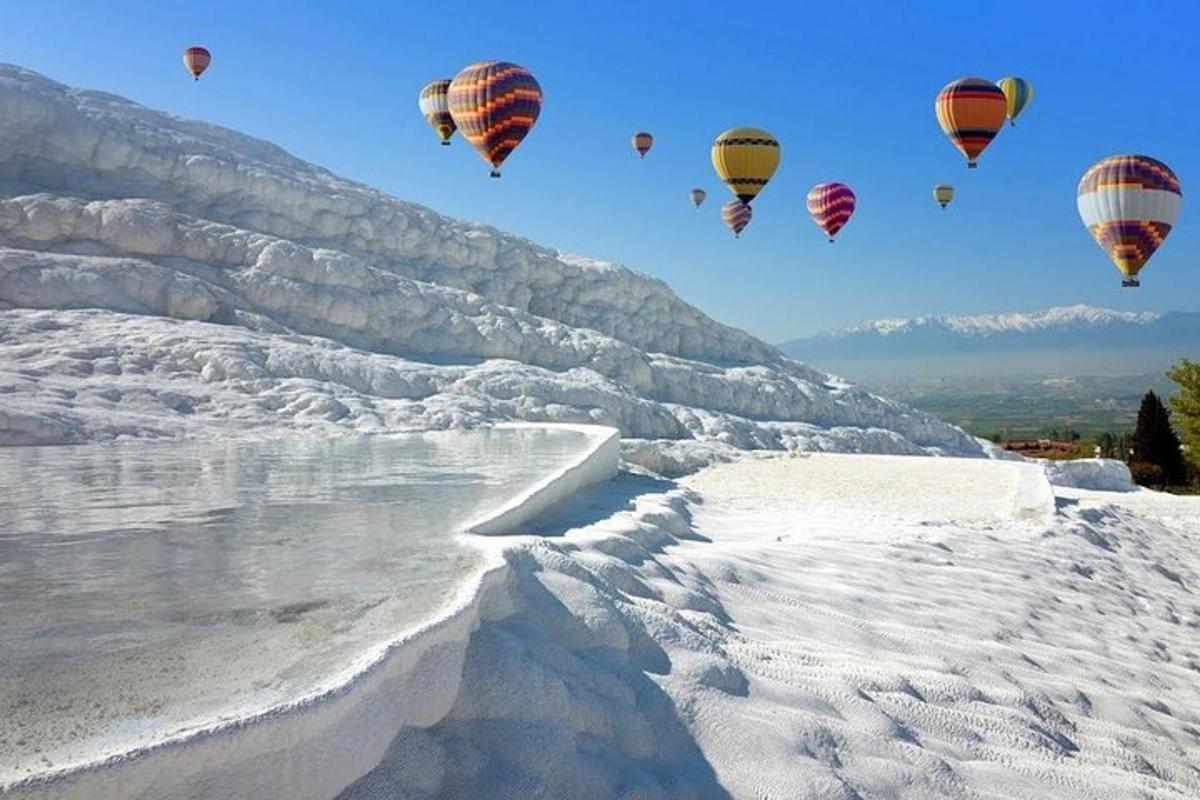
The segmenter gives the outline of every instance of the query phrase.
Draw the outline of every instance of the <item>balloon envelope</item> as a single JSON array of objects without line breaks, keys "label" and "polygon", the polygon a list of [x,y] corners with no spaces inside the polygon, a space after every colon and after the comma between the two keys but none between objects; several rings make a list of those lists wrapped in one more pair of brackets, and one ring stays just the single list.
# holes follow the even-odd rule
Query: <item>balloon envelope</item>
[{"label": "balloon envelope", "polygon": [[1077,189],[1077,206],[1084,224],[1124,277],[1123,286],[1138,286],[1137,275],[1168,235],[1178,215],[1182,197],[1180,181],[1165,163],[1146,155],[1115,155],[1099,161],[1085,172]]},{"label": "balloon envelope", "polygon": [[638,152],[640,157],[644,158],[651,148],[654,140],[652,134],[645,132],[638,132],[632,136],[631,142],[634,149]]},{"label": "balloon envelope", "polygon": [[856,196],[848,186],[837,182],[826,182],[815,185],[809,192],[806,199],[807,208],[817,226],[826,232],[831,243],[853,214],[856,204]]},{"label": "balloon envelope", "polygon": [[998,80],[997,85],[1005,96],[1006,102],[1006,114],[1011,124],[1015,124],[1016,119],[1033,99],[1033,87],[1027,80],[1017,77],[1006,77]]},{"label": "balloon envelope", "polygon": [[492,177],[499,177],[499,167],[528,134],[539,116],[542,103],[542,91],[534,76],[521,66],[506,62],[488,61],[473,64],[463,69],[452,81],[448,91],[448,105],[451,116],[464,137],[493,168]]},{"label": "balloon envelope", "polygon": [[450,139],[457,127],[449,111],[448,96],[451,80],[445,79],[432,81],[421,90],[418,100],[420,110],[427,122],[439,137],[443,145],[448,145]]},{"label": "balloon envelope", "polygon": [[735,128],[724,132],[717,137],[712,146],[710,155],[713,166],[718,176],[736,197],[748,205],[766,185],[777,169],[780,159],[780,147],[778,141],[767,131],[754,128]]},{"label": "balloon envelope", "polygon": [[211,62],[211,54],[206,48],[198,46],[192,46],[184,49],[182,59],[185,67],[194,78],[198,80],[200,76],[207,68]]},{"label": "balloon envelope", "polygon": [[699,188],[690,189],[689,195],[693,203],[698,209],[706,199],[706,191]]},{"label": "balloon envelope", "polygon": [[752,217],[752,211],[749,205],[738,199],[733,199],[724,204],[721,209],[721,216],[724,223],[734,234],[735,238],[739,237],[741,232],[749,223]]},{"label": "balloon envelope", "polygon": [[1006,116],[1007,102],[1003,92],[994,83],[978,78],[964,78],[947,84],[939,93],[935,102],[935,111],[940,126],[955,147],[967,157],[969,167],[975,167],[977,158],[990,143],[1002,126]]},{"label": "balloon envelope", "polygon": [[950,203],[954,196],[954,188],[947,184],[938,184],[933,189],[933,196],[943,209]]}]

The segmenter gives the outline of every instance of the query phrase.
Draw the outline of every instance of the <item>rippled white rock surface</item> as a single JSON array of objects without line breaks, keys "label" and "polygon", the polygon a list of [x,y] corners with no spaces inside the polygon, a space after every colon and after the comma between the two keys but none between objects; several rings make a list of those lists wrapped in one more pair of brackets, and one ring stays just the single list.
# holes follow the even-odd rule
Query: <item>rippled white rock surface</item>
[{"label": "rippled white rock surface", "polygon": [[480,552],[455,541],[454,532],[578,459],[592,444],[584,432],[559,429],[516,428],[322,440],[300,439],[251,442],[127,442],[71,447],[0,448],[0,619],[0,786],[28,775],[125,752],[225,720],[247,717],[338,685],[396,638],[436,614],[480,565]]},{"label": "rippled white rock surface", "polygon": [[608,423],[632,441],[626,453],[662,467],[693,468],[727,449],[770,448],[981,455],[977,441],[937,419],[861,391],[791,360],[747,334],[720,324],[683,302],[664,283],[615,265],[565,255],[485,226],[459,222],[337,177],[266,143],[214,126],[163,115],[112,95],[72,89],[15,66],[0,66],[0,397],[0,444],[85,442],[121,435],[172,436],[212,430],[317,428],[332,431],[446,428],[499,419]]}]

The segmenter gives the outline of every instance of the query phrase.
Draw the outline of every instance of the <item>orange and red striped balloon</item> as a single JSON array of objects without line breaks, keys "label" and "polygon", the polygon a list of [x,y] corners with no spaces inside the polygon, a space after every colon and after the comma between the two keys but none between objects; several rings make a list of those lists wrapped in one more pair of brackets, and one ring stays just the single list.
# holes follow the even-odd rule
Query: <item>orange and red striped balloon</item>
[{"label": "orange and red striped balloon", "polygon": [[1003,125],[1007,115],[1007,100],[1002,90],[990,81],[978,78],[962,78],[946,85],[939,93],[935,102],[935,110],[939,124],[952,143],[967,159],[968,168],[975,168],[977,158],[991,142]]},{"label": "orange and red striped balloon", "polygon": [[199,46],[189,46],[183,52],[182,59],[185,67],[196,81],[207,68],[211,62],[211,54],[206,48]]},{"label": "orange and red striped balloon", "polygon": [[500,177],[499,167],[528,134],[538,118],[542,103],[542,91],[535,77],[523,67],[509,62],[488,61],[473,64],[463,69],[451,82],[448,92],[448,104],[451,117],[463,136],[492,167],[491,177]]}]

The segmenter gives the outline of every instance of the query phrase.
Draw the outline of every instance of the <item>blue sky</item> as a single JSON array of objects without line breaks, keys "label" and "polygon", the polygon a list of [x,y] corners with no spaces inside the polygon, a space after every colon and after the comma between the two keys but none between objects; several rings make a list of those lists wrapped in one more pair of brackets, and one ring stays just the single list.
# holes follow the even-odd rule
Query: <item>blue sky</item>
[{"label": "blue sky", "polygon": [[[717,318],[774,341],[879,316],[1021,310],[1079,302],[1129,309],[1200,309],[1200,235],[1192,192],[1200,190],[1199,9],[1192,2],[1010,2],[672,3],[320,2],[41,0],[4,3],[0,58],[70,84],[110,91],[180,115],[200,118],[265,138],[334,171],[453,216],[483,221],[562,249],[619,262],[664,279],[683,297]],[[1117,273],[1086,232],[1075,213],[1075,185],[1090,163],[1117,152],[1143,152],[1168,162],[1184,184],[1184,205],[1177,227],[1146,270],[1140,290],[1121,290]],[[417,91],[429,79],[452,76],[465,63],[492,58],[520,62],[536,74],[546,95],[542,118],[496,182],[463,140],[441,149],[415,107]],[[965,75],[997,78],[1010,73],[1031,79],[1037,96],[1015,129],[1004,129],[971,173],[936,125],[932,100],[944,83]],[[781,170],[755,203],[755,220],[738,242],[719,224],[718,207],[728,197],[709,166],[708,147],[716,133],[736,125],[764,126],[783,143]],[[847,182],[858,193],[858,211],[833,247],[827,244],[803,208],[807,188],[823,179]],[[193,42],[213,50],[214,64],[198,85],[185,75],[178,53]],[[955,184],[959,194],[948,212],[940,212],[929,193],[940,180]],[[641,128],[656,134],[655,149],[638,161],[627,140]],[[697,213],[687,200],[692,185],[707,188],[710,201]]]}]

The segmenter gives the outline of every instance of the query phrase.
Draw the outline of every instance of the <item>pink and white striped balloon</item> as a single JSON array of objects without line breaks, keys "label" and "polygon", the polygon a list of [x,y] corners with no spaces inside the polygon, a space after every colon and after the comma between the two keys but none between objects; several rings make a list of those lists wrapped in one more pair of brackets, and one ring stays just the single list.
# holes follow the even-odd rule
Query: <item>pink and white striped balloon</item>
[{"label": "pink and white striped balloon", "polygon": [[734,234],[738,239],[742,230],[751,222],[752,214],[751,207],[739,199],[733,199],[723,205],[721,209],[721,216],[724,223]]},{"label": "pink and white striped balloon", "polygon": [[837,182],[825,182],[814,186],[808,194],[806,202],[808,210],[817,226],[826,232],[831,243],[853,214],[856,206],[856,196],[848,186]]}]

